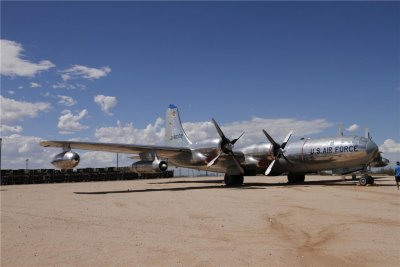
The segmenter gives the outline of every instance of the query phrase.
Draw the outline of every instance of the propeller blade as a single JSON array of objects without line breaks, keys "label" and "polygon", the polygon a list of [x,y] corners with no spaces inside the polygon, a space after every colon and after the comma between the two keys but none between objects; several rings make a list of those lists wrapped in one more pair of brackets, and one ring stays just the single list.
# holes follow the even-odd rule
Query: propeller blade
[{"label": "propeller blade", "polygon": [[237,167],[240,171],[241,175],[242,173],[243,175],[244,171],[239,162],[236,158],[233,152],[231,151],[230,153],[232,156]]},{"label": "propeller blade", "polygon": [[213,117],[212,120],[212,121],[217,131],[221,138],[225,140],[227,139],[221,129]]},{"label": "propeller blade", "polygon": [[282,154],[282,156],[289,164],[293,166],[293,163],[292,163],[288,160],[284,154]]},{"label": "propeller blade", "polygon": [[212,167],[210,166],[214,165],[215,161],[222,155],[222,150],[218,155],[207,164],[207,167]]},{"label": "propeller blade", "polygon": [[277,143],[275,141],[263,128],[263,132],[270,142],[274,147],[275,149],[275,147],[279,147],[281,146]]},{"label": "propeller blade", "polygon": [[281,146],[282,149],[284,149],[292,134],[293,134],[293,130],[291,131],[290,131],[284,140],[284,141]]},{"label": "propeller blade", "polygon": [[272,161],[272,162],[268,167],[265,173],[265,175],[269,175],[269,174],[271,171],[275,163],[275,160]]},{"label": "propeller blade", "polygon": [[233,145],[242,137],[245,132],[243,132],[239,137],[231,141],[232,146]]}]

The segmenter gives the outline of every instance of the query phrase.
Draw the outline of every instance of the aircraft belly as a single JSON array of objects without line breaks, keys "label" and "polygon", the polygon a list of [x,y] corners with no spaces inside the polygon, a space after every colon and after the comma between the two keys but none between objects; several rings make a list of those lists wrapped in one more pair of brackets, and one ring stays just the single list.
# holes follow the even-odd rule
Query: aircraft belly
[{"label": "aircraft belly", "polygon": [[[167,159],[169,164],[177,167],[181,167],[201,170],[214,172],[218,172],[225,173],[223,172],[232,173],[237,173],[239,170],[234,161],[233,157],[230,155],[221,155],[215,163],[211,166],[207,168],[207,163],[209,162],[209,158],[211,158],[214,156],[208,157],[204,156],[196,150],[184,155],[180,155],[179,157],[171,157]],[[236,158],[241,162],[243,167],[246,168],[245,161],[245,157],[241,154],[236,154]]]}]

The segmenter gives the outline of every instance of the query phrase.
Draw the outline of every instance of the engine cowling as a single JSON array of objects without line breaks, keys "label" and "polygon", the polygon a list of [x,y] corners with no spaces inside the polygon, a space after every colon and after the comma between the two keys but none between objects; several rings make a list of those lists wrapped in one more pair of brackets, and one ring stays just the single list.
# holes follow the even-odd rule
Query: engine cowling
[{"label": "engine cowling", "polygon": [[139,161],[132,164],[131,169],[133,172],[140,173],[158,173],[166,171],[168,168],[168,164],[166,161],[162,160],[156,160],[152,161]]},{"label": "engine cowling", "polygon": [[57,168],[62,169],[71,169],[75,167],[79,164],[80,160],[80,156],[75,152],[71,151],[65,151],[61,153],[56,155],[53,159],[51,163]]}]

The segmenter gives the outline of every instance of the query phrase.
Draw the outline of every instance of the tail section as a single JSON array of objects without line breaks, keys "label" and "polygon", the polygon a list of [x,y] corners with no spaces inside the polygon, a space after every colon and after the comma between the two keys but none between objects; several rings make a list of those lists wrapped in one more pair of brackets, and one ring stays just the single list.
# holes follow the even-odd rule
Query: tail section
[{"label": "tail section", "polygon": [[168,110],[167,108],[166,117],[165,142],[166,146],[186,147],[191,145],[192,143],[188,137],[187,136],[182,126],[177,106],[170,104]]}]

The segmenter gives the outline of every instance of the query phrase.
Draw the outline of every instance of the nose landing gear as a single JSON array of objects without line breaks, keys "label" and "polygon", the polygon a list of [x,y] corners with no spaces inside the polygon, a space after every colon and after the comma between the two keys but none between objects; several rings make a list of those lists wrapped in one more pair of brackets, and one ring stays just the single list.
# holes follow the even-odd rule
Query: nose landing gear
[{"label": "nose landing gear", "polygon": [[359,179],[359,183],[361,186],[372,185],[374,184],[374,179],[373,177],[366,174],[364,175],[362,175]]}]

